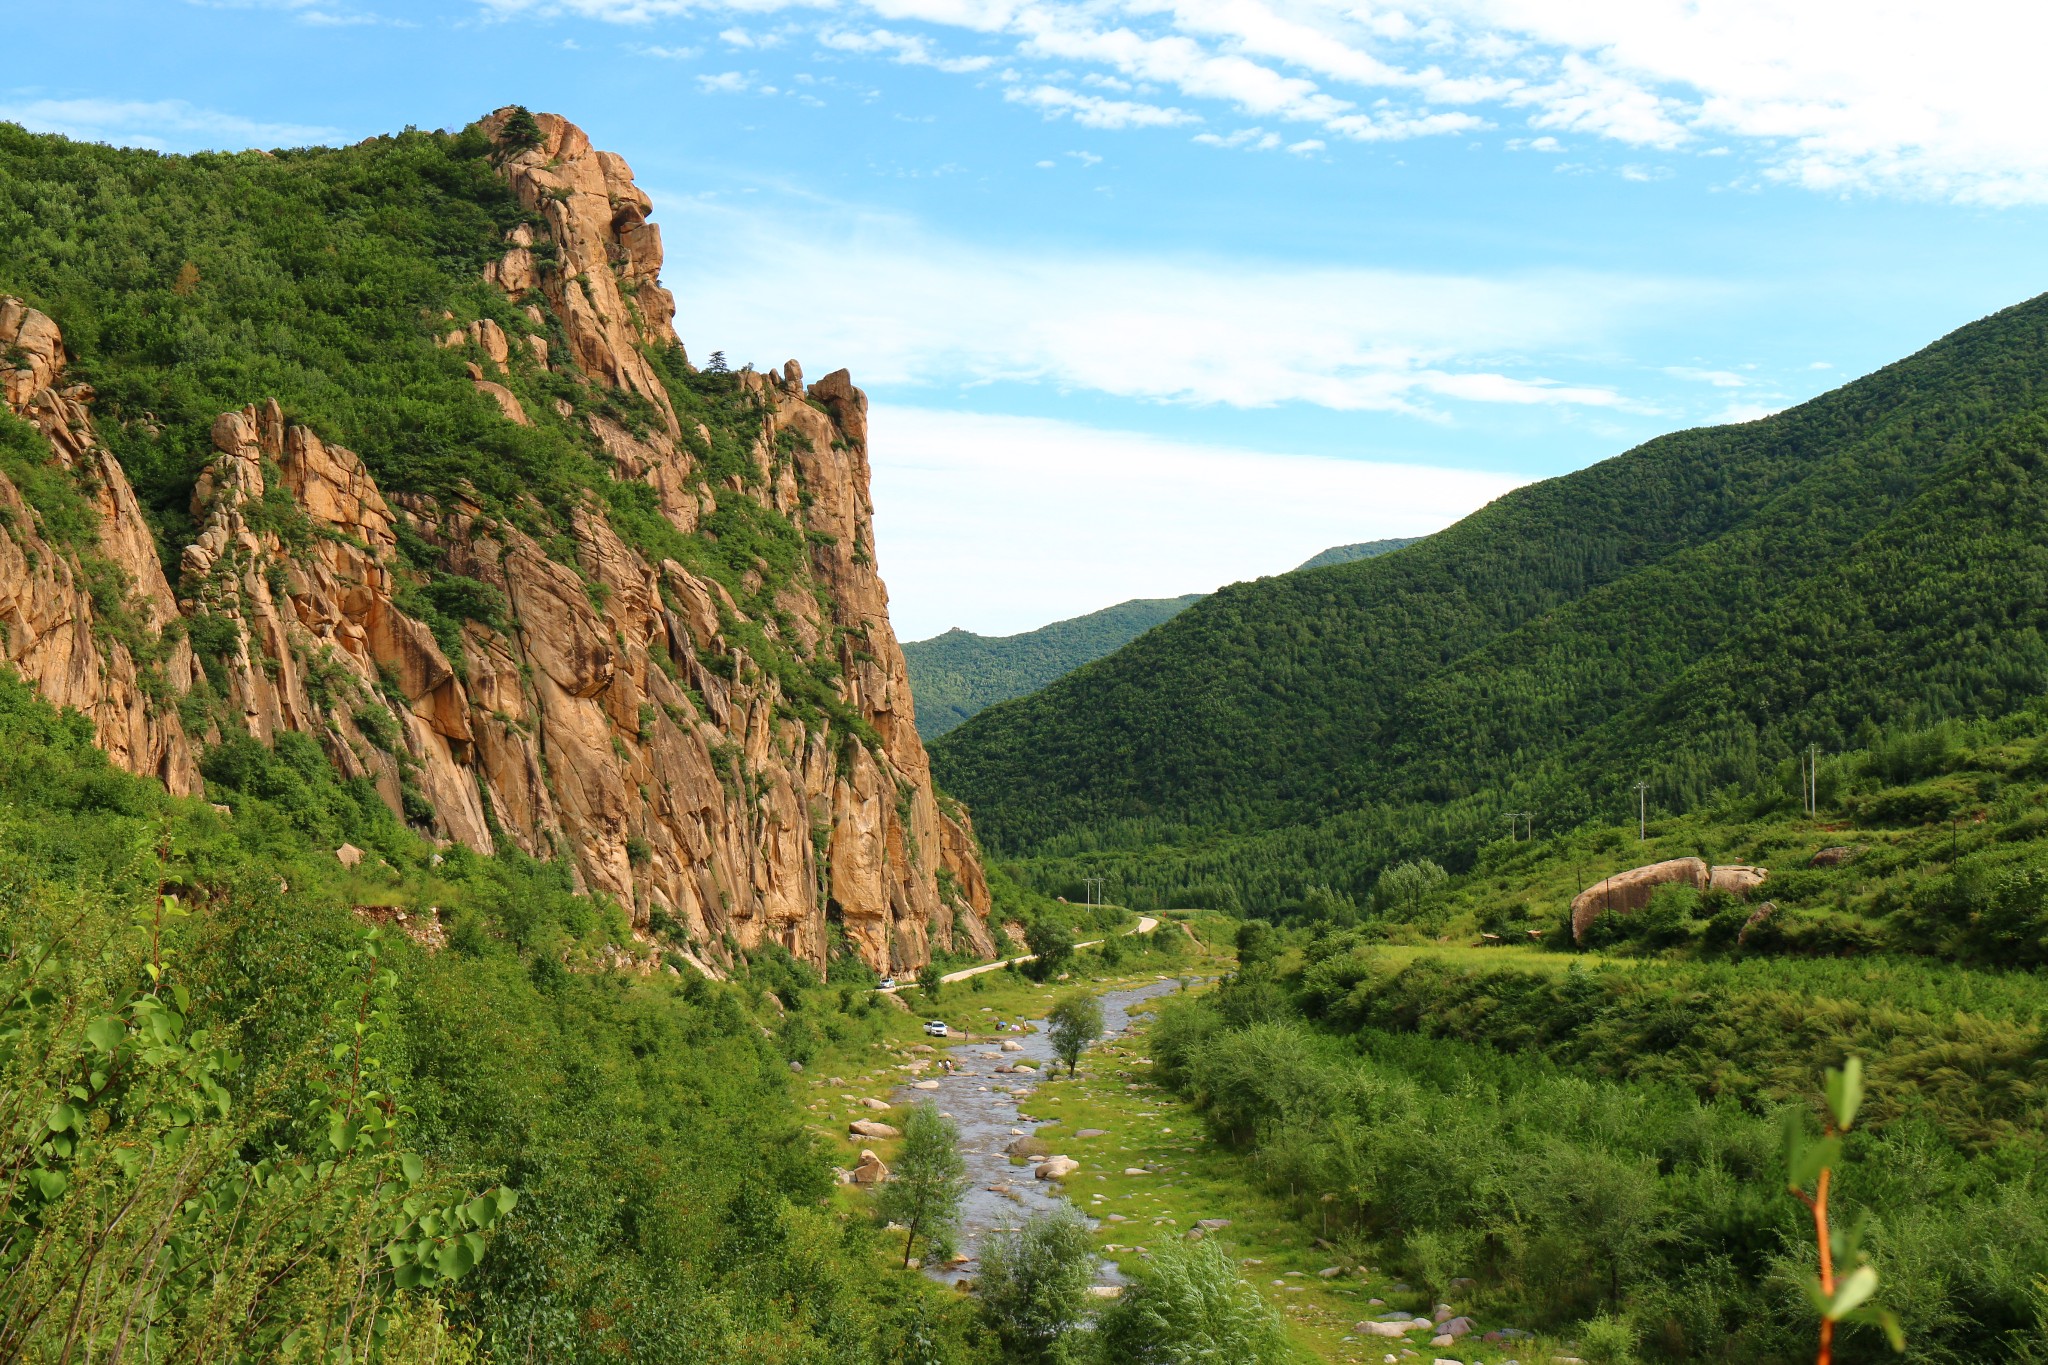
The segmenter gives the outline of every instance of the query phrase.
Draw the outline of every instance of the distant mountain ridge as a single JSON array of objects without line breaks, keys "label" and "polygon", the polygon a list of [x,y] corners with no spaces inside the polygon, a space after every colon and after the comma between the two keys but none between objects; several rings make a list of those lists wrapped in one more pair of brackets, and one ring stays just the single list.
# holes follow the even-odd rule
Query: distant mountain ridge
[{"label": "distant mountain ridge", "polygon": [[1337,565],[1375,557],[1415,544],[1421,537],[1383,539],[1328,548],[1298,566],[1295,572]]},{"label": "distant mountain ridge", "polygon": [[[903,644],[917,710],[917,733],[928,742],[989,707],[1034,692],[1084,665],[1110,654],[1204,598],[1208,594],[1195,593],[1168,599],[1132,599],[1101,610],[1010,636],[987,637],[955,627],[934,638]],[[1419,538],[1396,538],[1330,547],[1303,563],[1294,572],[1374,557],[1415,543]]]},{"label": "distant mountain ridge", "polygon": [[1167,599],[1136,599],[1011,636],[987,637],[955,627],[932,639],[904,643],[917,712],[917,731],[926,740],[944,734],[989,706],[1033,692],[1083,665],[1110,653],[1202,599],[1202,593]]}]

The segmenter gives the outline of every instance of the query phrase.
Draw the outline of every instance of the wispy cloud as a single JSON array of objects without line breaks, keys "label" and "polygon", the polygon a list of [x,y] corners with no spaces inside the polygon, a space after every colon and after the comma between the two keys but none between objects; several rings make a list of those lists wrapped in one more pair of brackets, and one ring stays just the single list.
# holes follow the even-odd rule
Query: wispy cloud
[{"label": "wispy cloud", "polygon": [[1687,291],[1653,279],[1583,273],[1491,278],[1386,270],[1313,268],[1239,260],[1170,259],[1149,251],[1126,254],[1026,253],[934,236],[898,219],[839,213],[798,220],[662,195],[659,210],[670,231],[732,244],[714,260],[685,257],[670,261],[671,287],[692,301],[694,343],[767,364],[795,355],[821,365],[858,357],[863,380],[892,387],[949,389],[1004,381],[1029,382],[1150,402],[1258,407],[1297,402],[1340,411],[1388,410],[1443,421],[1470,404],[1637,410],[1643,406],[1609,385],[1584,382],[1514,357],[1598,350],[1629,326],[1680,300]]},{"label": "wispy cloud", "polygon": [[1165,127],[1198,122],[1200,117],[1183,110],[1141,102],[1109,99],[1045,84],[1029,87],[1011,87],[1006,93],[1006,99],[1043,109],[1049,119],[1070,115],[1076,122],[1087,127],[1112,130],[1140,127]]},{"label": "wispy cloud", "polygon": [[954,74],[965,74],[983,71],[994,65],[995,58],[985,55],[947,57],[938,52],[928,40],[917,35],[898,33],[879,28],[865,31],[827,29],[819,35],[819,42],[827,48],[843,52],[886,55],[900,64],[926,66]]},{"label": "wispy cloud", "polygon": [[77,139],[172,151],[223,150],[310,144],[337,138],[338,130],[324,126],[266,122],[231,113],[199,107],[182,100],[143,101],[90,98],[55,99],[49,98],[17,99],[0,98],[0,119],[16,122],[34,131],[60,133]]},{"label": "wispy cloud", "polygon": [[[942,32],[1010,42],[1024,87],[1067,90],[1092,76],[1158,90],[1187,116],[1301,125],[1313,135],[1375,142],[1506,130],[1508,146],[1554,152],[1560,135],[1673,155],[1744,154],[1765,178],[1829,193],[1884,193],[1999,205],[2048,202],[2048,82],[2039,79],[2039,53],[2048,47],[2048,6],[2000,0],[1955,0],[1939,6],[1845,0],[1580,0],[1406,0],[1398,8],[1319,0],[772,0],[476,0],[496,17],[567,15],[639,27],[687,15],[789,13],[794,21],[857,34],[864,13],[886,24],[892,41],[867,50],[890,59],[976,72],[975,58],[916,57],[940,52]],[[1100,126],[1157,127],[1160,121],[1128,117]]]}]

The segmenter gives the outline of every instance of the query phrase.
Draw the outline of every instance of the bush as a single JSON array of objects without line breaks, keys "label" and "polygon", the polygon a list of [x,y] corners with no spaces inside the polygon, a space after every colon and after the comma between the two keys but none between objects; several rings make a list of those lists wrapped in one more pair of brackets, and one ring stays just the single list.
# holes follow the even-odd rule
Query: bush
[{"label": "bush", "polygon": [[1189,1243],[1177,1241],[1162,1243],[1125,1291],[1101,1316],[1098,1331],[1103,1359],[1116,1365],[1195,1365],[1199,1362],[1229,1362],[1233,1365],[1282,1365],[1291,1357],[1277,1315],[1240,1275],[1238,1267],[1216,1240]]},{"label": "bush", "polygon": [[976,1292],[1015,1361],[1047,1360],[1085,1319],[1096,1254],[1084,1217],[1065,1201],[1032,1216],[1021,1229],[1006,1229],[988,1236],[982,1249]]}]

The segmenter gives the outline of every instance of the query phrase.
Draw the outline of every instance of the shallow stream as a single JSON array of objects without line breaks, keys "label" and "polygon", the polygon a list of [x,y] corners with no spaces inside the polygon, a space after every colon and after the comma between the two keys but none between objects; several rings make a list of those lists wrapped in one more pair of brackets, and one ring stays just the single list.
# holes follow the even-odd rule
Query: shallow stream
[{"label": "shallow stream", "polygon": [[[953,1265],[928,1267],[931,1276],[949,1283],[974,1276],[983,1239],[993,1230],[1021,1225],[1032,1213],[1051,1207],[1061,1200],[1054,1183],[1035,1179],[1034,1165],[1011,1166],[1006,1148],[1021,1134],[1031,1134],[1040,1124],[1030,1116],[1030,1094],[1038,1084],[1034,1073],[994,1074],[995,1067],[1027,1058],[1038,1067],[1037,1075],[1050,1075],[1054,1063],[1050,1040],[1043,1031],[999,1033],[992,1039],[946,1048],[956,1067],[950,1075],[928,1074],[921,1079],[937,1081],[936,1089],[919,1089],[914,1083],[897,1088],[891,1099],[897,1104],[915,1104],[930,1099],[957,1123],[970,1183],[963,1205],[958,1251],[970,1259]],[[1176,990],[1176,982],[1167,980],[1101,994],[1106,1041],[1119,1037],[1128,1029],[1130,1006]],[[1060,1135],[1073,1151],[1056,1144],[1053,1151],[1085,1162],[1073,1179],[1096,1173],[1086,1161],[1088,1144],[1068,1142],[1072,1134]],[[1122,1284],[1112,1264],[1098,1267],[1097,1283]],[[1002,1052],[1001,1043],[1012,1040],[1022,1045],[1022,1052]]]}]

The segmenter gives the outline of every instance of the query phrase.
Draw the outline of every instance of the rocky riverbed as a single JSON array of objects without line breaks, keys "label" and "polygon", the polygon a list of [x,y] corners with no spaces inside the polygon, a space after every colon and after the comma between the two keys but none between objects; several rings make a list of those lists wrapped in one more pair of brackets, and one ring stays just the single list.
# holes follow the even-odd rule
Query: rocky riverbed
[{"label": "rocky riverbed", "polygon": [[[1042,1076],[1050,1075],[1054,1063],[1050,1041],[1042,1031],[1001,1032],[992,1038],[945,1048],[954,1068],[950,1074],[927,1072],[923,1079],[897,1088],[891,1098],[896,1104],[911,1105],[931,1100],[957,1123],[971,1185],[963,1204],[959,1252],[968,1259],[927,1269],[929,1274],[948,1283],[973,1278],[982,1242],[991,1231],[1020,1225],[1034,1212],[1049,1208],[1064,1197],[1057,1181],[1036,1179],[1033,1164],[1011,1165],[1008,1147],[1040,1126],[1031,1116],[1031,1098]],[[1164,980],[1137,987],[1107,991],[1101,997],[1106,1039],[1114,1039],[1128,1028],[1130,1007],[1177,989],[1175,982]],[[1106,1263],[1097,1271],[1099,1284],[1120,1284],[1122,1278]],[[1032,1070],[1011,1069],[1020,1062],[1028,1063]],[[1056,1149],[1054,1155],[1086,1156]],[[1004,1052],[1007,1043],[1018,1050]]]}]

